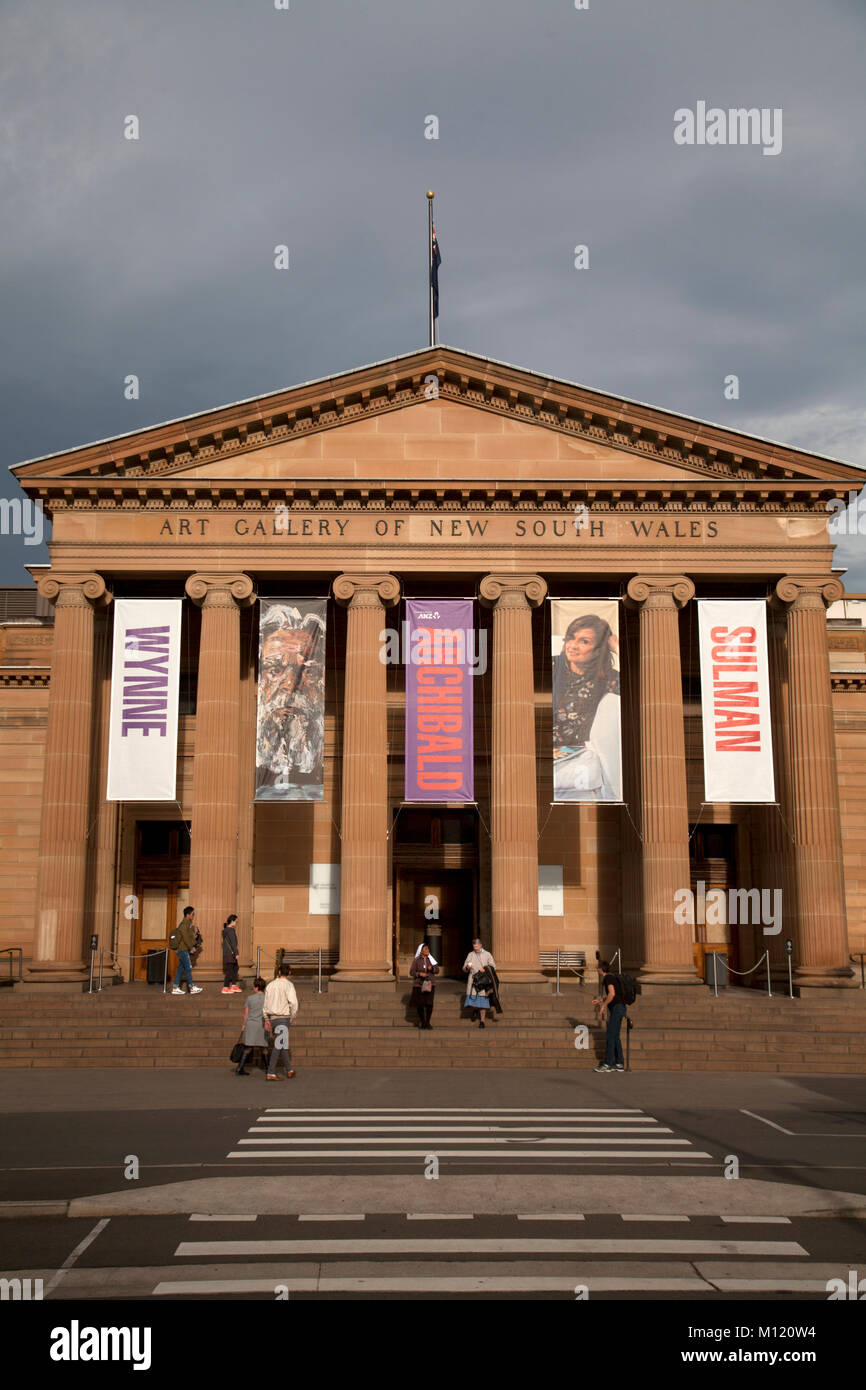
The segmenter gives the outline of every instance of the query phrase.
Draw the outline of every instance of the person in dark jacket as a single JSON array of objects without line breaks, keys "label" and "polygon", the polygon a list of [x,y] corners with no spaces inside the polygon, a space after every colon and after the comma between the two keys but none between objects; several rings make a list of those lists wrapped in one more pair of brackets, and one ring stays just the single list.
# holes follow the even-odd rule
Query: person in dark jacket
[{"label": "person in dark jacket", "polygon": [[419,1028],[428,1030],[432,1028],[430,1020],[432,1015],[435,989],[435,977],[439,972],[440,967],[430,953],[429,946],[423,943],[416,954],[409,972],[415,983],[410,1001],[418,1010]]},{"label": "person in dark jacket", "polygon": [[185,979],[188,985],[190,995],[202,992],[201,987],[194,985],[191,969],[191,954],[194,949],[197,933],[195,926],[195,908],[189,905],[184,910],[182,919],[172,937],[176,938],[176,946],[170,937],[170,946],[177,951],[178,965],[171,993],[178,996],[184,992],[181,986],[181,978]]},{"label": "person in dark jacket", "polygon": [[231,914],[227,919],[222,928],[222,955],[224,974],[224,985],[222,991],[224,995],[242,991],[238,981],[238,942],[236,924],[238,919],[236,914]]}]

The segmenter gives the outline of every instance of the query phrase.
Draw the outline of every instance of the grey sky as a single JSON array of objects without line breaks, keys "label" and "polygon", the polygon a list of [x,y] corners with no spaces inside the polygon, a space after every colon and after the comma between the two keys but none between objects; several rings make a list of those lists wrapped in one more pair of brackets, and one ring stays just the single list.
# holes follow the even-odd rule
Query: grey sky
[{"label": "grey sky", "polygon": [[[866,3],[802,0],[591,0],[588,12],[565,0],[292,0],[288,13],[265,0],[5,0],[0,11],[0,342],[3,490],[13,496],[5,465],[412,350],[426,343],[426,187],[434,187],[442,256],[440,335],[445,343],[866,465],[863,89]],[[677,147],[673,112],[701,100],[710,106],[783,108],[783,149],[775,158],[753,146]],[[0,583],[25,582],[22,564],[46,559],[46,551],[0,535]],[[836,551],[852,589],[866,589],[866,537],[854,537]],[[290,246],[291,270],[272,268],[277,243]],[[140,376],[141,400],[124,400],[123,378]],[[123,119],[140,118],[141,140],[123,139]],[[724,400],[724,377],[739,376],[740,400]],[[572,267],[577,243],[589,245],[589,270]],[[424,117],[440,118],[439,140],[424,139]]]}]

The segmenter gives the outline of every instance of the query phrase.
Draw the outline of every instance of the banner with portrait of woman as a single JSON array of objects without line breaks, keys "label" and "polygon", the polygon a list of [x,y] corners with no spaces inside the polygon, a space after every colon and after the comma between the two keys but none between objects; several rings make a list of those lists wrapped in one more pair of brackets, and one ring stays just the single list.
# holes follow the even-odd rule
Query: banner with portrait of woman
[{"label": "banner with portrait of woman", "polygon": [[551,600],[553,727],[553,802],[622,802],[621,719],[618,600],[587,599]]},{"label": "banner with portrait of woman", "polygon": [[326,599],[261,599],[260,614],[255,800],[322,801],[324,797],[324,732]]}]

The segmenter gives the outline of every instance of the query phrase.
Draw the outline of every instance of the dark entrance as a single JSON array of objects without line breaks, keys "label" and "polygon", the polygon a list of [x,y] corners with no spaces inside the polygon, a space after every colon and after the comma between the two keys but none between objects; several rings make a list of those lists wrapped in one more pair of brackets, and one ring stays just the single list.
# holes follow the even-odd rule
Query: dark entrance
[{"label": "dark entrance", "polygon": [[[188,901],[190,836],[185,822],[166,821],[138,821],[136,825],[136,854],[135,887],[137,914],[135,919],[134,948],[135,957],[130,974],[131,979],[146,979],[146,951],[167,946],[169,934],[179,921]],[[169,978],[177,966],[176,957],[171,952],[168,964]]]},{"label": "dark entrance", "polygon": [[426,939],[446,976],[462,978],[462,965],[477,930],[477,818],[474,810],[420,810],[404,808],[397,817],[394,847],[394,965],[399,978],[406,979],[415,951]]}]

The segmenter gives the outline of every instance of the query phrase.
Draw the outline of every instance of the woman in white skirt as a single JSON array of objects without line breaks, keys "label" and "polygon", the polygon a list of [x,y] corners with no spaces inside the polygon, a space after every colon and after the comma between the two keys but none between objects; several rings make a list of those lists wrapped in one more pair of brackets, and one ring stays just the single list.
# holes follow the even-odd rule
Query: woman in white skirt
[{"label": "woman in white skirt", "polygon": [[482,986],[477,987],[475,982],[478,977],[483,977],[486,972],[496,970],[494,958],[483,946],[479,937],[473,941],[473,948],[468,954],[463,967],[468,976],[464,1007],[473,1009],[472,1021],[478,1021],[480,1029],[485,1027],[485,1016],[491,1005],[491,997],[494,993],[496,983],[491,983],[489,987]]}]

